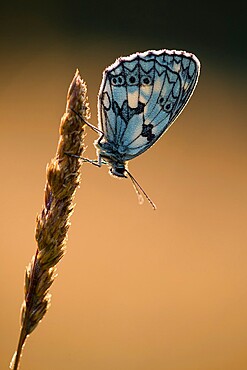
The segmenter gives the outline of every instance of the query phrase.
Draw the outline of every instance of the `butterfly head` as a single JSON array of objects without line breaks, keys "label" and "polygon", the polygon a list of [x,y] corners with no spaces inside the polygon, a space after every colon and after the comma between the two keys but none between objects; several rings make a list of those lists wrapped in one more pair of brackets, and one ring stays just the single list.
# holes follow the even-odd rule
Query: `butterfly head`
[{"label": "butterfly head", "polygon": [[125,154],[125,150],[122,150],[122,147],[118,146],[117,148],[114,143],[105,141],[106,142],[101,142],[101,138],[95,142],[95,146],[97,150],[98,156],[99,157],[102,164],[107,164],[110,168],[109,172],[112,176],[120,178],[127,178],[126,173],[127,167],[127,163],[124,159]]},{"label": "butterfly head", "polygon": [[124,163],[112,162],[111,165],[110,171],[109,171],[112,176],[117,177],[122,177],[127,178],[126,173],[125,175],[126,170],[125,165]]}]

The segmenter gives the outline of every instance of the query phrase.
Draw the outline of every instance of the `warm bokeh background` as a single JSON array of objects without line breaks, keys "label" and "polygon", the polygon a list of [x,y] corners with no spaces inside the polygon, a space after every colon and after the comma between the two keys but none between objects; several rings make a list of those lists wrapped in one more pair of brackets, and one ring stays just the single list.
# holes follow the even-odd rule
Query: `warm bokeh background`
[{"label": "warm bokeh background", "polygon": [[[175,48],[194,52],[202,62],[202,74],[194,96],[171,130],[150,150],[130,163],[130,169],[159,208],[155,213],[147,203],[139,206],[130,181],[118,181],[109,176],[106,169],[83,164],[83,180],[76,196],[76,206],[69,234],[68,252],[58,267],[59,275],[52,288],[52,305],[43,321],[27,341],[20,370],[67,369],[106,370],[247,370],[247,210],[246,187],[247,183],[246,68],[246,38],[244,12],[237,3],[228,9],[223,2],[203,3],[157,1],[126,3],[105,2],[16,2],[5,3],[1,11],[0,34],[1,48],[1,125],[0,148],[1,188],[0,277],[1,281],[0,338],[0,369],[7,369],[18,339],[20,306],[22,302],[24,270],[35,251],[34,231],[36,215],[42,206],[46,165],[56,150],[59,123],[65,107],[67,90],[77,66],[87,83],[92,114],[91,122],[97,125],[96,100],[103,69],[119,56],[148,49]],[[87,157],[95,158],[93,142],[97,135],[87,129]]]}]

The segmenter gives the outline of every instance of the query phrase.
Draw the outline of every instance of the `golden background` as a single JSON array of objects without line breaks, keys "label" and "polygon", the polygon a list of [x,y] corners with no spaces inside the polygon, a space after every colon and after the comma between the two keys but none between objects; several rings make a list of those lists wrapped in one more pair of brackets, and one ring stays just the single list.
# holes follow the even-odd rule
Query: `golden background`
[{"label": "golden background", "polygon": [[[247,366],[247,229],[246,112],[246,71],[241,43],[236,28],[235,14],[223,14],[218,28],[210,29],[214,26],[209,16],[208,23],[198,19],[191,28],[175,4],[168,9],[174,22],[178,14],[180,33],[162,21],[162,12],[152,21],[157,27],[157,38],[153,29],[149,32],[145,27],[145,18],[135,16],[137,10],[125,17],[107,6],[95,11],[96,17],[91,25],[86,13],[91,6],[70,9],[66,19],[66,7],[42,12],[38,7],[27,12],[20,7],[10,14],[6,5],[4,21],[1,26],[1,127],[0,146],[1,190],[0,237],[1,255],[0,270],[1,292],[0,327],[0,369],[6,369],[16,347],[19,331],[19,314],[23,296],[24,271],[36,249],[34,238],[35,217],[42,207],[46,165],[55,154],[60,120],[65,108],[67,90],[77,67],[86,81],[92,115],[90,122],[97,126],[97,94],[103,70],[119,56],[149,49],[169,48],[182,49],[195,53],[202,63],[201,77],[191,101],[168,133],[151,149],[129,163],[129,169],[159,208],[154,212],[147,201],[140,207],[129,179],[120,181],[108,175],[106,166],[99,169],[88,164],[83,164],[81,186],[76,195],[76,205],[69,234],[67,254],[58,265],[58,276],[52,288],[52,304],[43,321],[27,340],[20,370],[61,369],[116,370],[245,370]],[[87,128],[86,157],[95,158],[93,142],[98,136]],[[203,13],[199,8],[190,12],[190,21]],[[131,33],[129,28],[140,21],[140,33]],[[97,24],[99,14],[105,21],[106,29],[100,29],[103,23]],[[118,27],[109,21],[120,17]],[[58,22],[61,13],[64,17]]]}]

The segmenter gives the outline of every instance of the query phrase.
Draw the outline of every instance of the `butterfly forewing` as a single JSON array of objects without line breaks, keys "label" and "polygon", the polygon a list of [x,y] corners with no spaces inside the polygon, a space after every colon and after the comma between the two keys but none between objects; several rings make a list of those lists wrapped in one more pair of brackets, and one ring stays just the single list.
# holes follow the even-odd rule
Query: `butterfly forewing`
[{"label": "butterfly forewing", "polygon": [[181,51],[160,50],[134,54],[128,57],[120,58],[112,65],[105,70],[98,97],[99,127],[104,133],[102,140],[121,152],[123,160],[126,161],[142,153],[155,143],[174,121],[182,111],[192,94],[197,82],[200,70],[200,64],[197,58],[192,54]]}]

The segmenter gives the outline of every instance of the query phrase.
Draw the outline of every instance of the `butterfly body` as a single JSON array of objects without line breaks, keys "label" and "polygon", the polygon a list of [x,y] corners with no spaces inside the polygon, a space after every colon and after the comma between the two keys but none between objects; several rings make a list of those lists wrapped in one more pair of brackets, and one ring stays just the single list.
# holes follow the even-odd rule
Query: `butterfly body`
[{"label": "butterfly body", "polygon": [[128,161],[141,154],[151,147],[167,130],[185,107],[193,92],[197,83],[200,71],[200,62],[193,54],[182,51],[168,50],[163,49],[157,51],[151,50],[146,52],[133,54],[127,57],[120,58],[104,71],[103,77],[98,96],[98,125],[101,136],[95,143],[98,153],[99,165],[103,161],[109,165],[111,174],[118,177],[126,177]]}]

